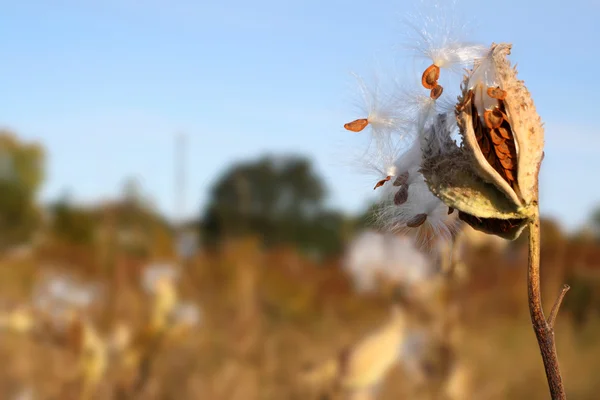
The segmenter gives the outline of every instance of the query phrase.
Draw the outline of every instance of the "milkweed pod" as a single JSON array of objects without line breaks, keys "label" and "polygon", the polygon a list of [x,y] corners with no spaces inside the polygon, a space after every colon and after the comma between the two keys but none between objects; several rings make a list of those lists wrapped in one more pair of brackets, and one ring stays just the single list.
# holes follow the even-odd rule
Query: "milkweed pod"
[{"label": "milkweed pod", "polygon": [[[542,124],[529,93],[523,83],[517,79],[516,71],[507,59],[511,48],[509,44],[493,44],[486,58],[479,60],[471,71],[465,76],[456,110],[458,126],[463,139],[461,145],[448,146],[448,150],[441,153],[431,144],[448,134],[439,131],[447,125],[442,122],[433,124],[423,143],[423,166],[422,171],[430,190],[448,206],[458,210],[460,219],[479,230],[509,239],[518,237],[537,206],[538,173],[542,158],[544,141]],[[447,118],[441,114],[438,119]]]},{"label": "milkweed pod", "polygon": [[[475,160],[478,171],[484,180],[493,184],[521,207],[528,207],[537,197],[538,174],[543,152],[544,134],[541,119],[537,113],[529,92],[522,81],[517,79],[517,72],[506,58],[510,54],[511,44],[493,44],[486,59],[479,62],[464,79],[462,99],[459,99],[460,109],[457,113],[458,123],[463,139],[465,150],[470,153]],[[494,121],[486,117],[486,122],[503,127],[503,133],[507,127],[512,133],[516,154],[516,187],[512,187],[490,164],[485,158],[478,145],[475,135],[473,116],[473,108],[482,116],[488,111],[487,117],[495,115]],[[482,108],[487,105],[501,105],[497,112],[492,106],[487,110]],[[473,104],[475,108],[464,106],[469,102]],[[494,97],[489,96],[491,91]]]}]

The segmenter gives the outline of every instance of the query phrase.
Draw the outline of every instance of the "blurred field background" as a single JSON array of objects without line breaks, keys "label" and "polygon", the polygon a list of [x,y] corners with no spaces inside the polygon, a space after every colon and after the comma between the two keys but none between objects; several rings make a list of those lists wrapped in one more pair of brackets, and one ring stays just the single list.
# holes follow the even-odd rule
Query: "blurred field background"
[{"label": "blurred field background", "polygon": [[[415,13],[414,25],[421,27],[420,1],[209,1],[59,0],[0,1],[0,400],[143,399],[290,400],[435,400],[548,399],[547,383],[526,303],[526,234],[511,244],[465,230],[457,233],[455,247],[435,246],[425,253],[416,250],[411,238],[381,234],[372,223],[379,206],[368,202],[377,179],[372,160],[361,159],[363,137],[345,131],[342,124],[364,116],[365,109],[352,72],[375,84],[390,71],[393,82],[380,81],[382,88],[401,86],[426,67],[400,50],[407,38],[402,20]],[[466,40],[483,44],[513,42],[512,59],[532,94],[545,126],[545,157],[540,176],[542,224],[542,291],[547,313],[564,282],[571,285],[557,319],[556,342],[569,400],[600,399],[600,211],[600,194],[593,170],[600,170],[595,100],[600,84],[582,73],[597,61],[599,3],[587,0],[562,2],[506,0],[501,3],[463,0],[440,28],[470,27]]]},{"label": "blurred field background", "polygon": [[[0,136],[0,326],[0,399],[327,399],[360,397],[335,387],[335,379],[324,376],[310,379],[306,376],[329,358],[343,362],[343,351],[387,323],[392,304],[397,303],[412,339],[404,338],[395,363],[386,368],[379,384],[362,395],[382,399],[546,399],[548,389],[526,305],[526,237],[510,243],[463,230],[454,248],[420,253],[407,241],[378,234],[370,224],[376,204],[361,215],[349,215],[325,206],[326,188],[309,159],[301,156],[260,156],[227,167],[208,190],[210,200],[194,219],[172,221],[159,213],[135,179],[125,179],[120,195],[95,204],[79,204],[66,195],[43,205],[36,196],[45,179],[45,144],[22,140],[15,132],[1,131]],[[543,220],[542,285],[548,310],[563,283],[571,285],[556,325],[557,344],[569,399],[598,399],[600,357],[600,248],[597,235],[600,220],[592,215],[587,226],[567,234],[555,220]],[[372,356],[385,356],[389,348]]]}]

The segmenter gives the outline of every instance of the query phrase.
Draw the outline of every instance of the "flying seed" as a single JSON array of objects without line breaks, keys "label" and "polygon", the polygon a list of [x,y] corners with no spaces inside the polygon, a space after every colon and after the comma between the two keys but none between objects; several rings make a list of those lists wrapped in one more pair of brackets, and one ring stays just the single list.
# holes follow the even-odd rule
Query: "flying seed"
[{"label": "flying seed", "polygon": [[440,74],[440,68],[434,64],[432,64],[425,70],[422,76],[422,85],[427,89],[433,89],[437,84]]},{"label": "flying seed", "polygon": [[422,214],[418,214],[406,222],[407,227],[415,228],[420,226],[425,222],[427,218],[427,214],[423,213]]},{"label": "flying seed", "polygon": [[503,90],[498,87],[488,87],[487,92],[488,96],[499,100],[505,100],[507,93]]},{"label": "flying seed", "polygon": [[432,90],[431,88],[430,97],[435,100],[436,100],[440,97],[443,92],[443,88],[442,86],[438,84]]},{"label": "flying seed", "polygon": [[495,129],[500,127],[504,119],[502,113],[498,108],[494,108],[492,111],[488,110],[487,109],[484,113],[484,120],[486,124],[486,126],[490,129]]},{"label": "flying seed", "polygon": [[374,188],[374,190],[382,186],[391,179],[391,176],[387,176],[387,177],[377,182]]},{"label": "flying seed", "polygon": [[408,182],[409,175],[408,171],[407,171],[403,173],[397,176],[397,177],[393,183],[393,186],[400,186],[406,184],[407,180]]},{"label": "flying seed", "polygon": [[408,198],[408,185],[402,185],[399,190],[398,190],[394,196],[394,204],[399,206],[400,205],[405,204]]},{"label": "flying seed", "polygon": [[358,119],[344,125],[344,128],[350,131],[356,132],[360,132],[361,131],[369,124],[368,119],[362,118],[364,119]]}]

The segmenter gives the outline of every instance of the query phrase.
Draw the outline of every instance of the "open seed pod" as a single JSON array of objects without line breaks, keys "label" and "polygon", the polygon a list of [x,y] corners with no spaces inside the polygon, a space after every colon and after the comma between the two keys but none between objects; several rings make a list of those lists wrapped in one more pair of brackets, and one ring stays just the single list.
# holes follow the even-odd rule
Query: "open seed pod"
[{"label": "open seed pod", "polygon": [[449,206],[459,211],[459,217],[474,228],[509,239],[517,238],[537,207],[538,172],[543,155],[543,127],[529,93],[522,81],[517,80],[516,71],[507,59],[511,46],[507,44],[493,44],[487,57],[479,61],[464,79],[456,111],[458,126],[463,139],[460,147],[450,140],[447,116],[439,115],[437,121],[424,136],[423,147],[423,173],[431,191]]}]

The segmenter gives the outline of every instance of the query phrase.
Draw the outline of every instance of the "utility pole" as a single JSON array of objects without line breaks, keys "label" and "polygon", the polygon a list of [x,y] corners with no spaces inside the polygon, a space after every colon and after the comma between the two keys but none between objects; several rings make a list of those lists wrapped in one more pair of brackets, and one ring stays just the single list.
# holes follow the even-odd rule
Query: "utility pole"
[{"label": "utility pole", "polygon": [[175,240],[176,246],[177,258],[179,262],[185,262],[195,255],[197,244],[197,239],[193,232],[191,232],[184,226],[186,215],[185,203],[186,187],[186,150],[188,145],[187,140],[187,136],[183,133],[178,133],[175,139],[175,158],[174,162],[175,166],[175,195],[174,204],[175,208],[174,213]]}]

